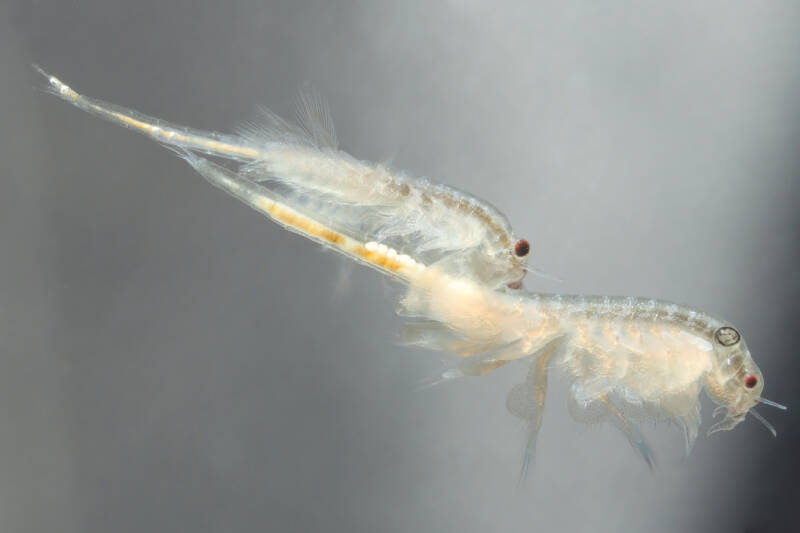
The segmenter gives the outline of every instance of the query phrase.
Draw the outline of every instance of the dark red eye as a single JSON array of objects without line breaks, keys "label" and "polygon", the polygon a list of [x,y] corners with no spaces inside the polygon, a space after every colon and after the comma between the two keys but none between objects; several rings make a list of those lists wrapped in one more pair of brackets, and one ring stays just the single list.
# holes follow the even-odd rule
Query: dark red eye
[{"label": "dark red eye", "polygon": [[523,239],[516,242],[514,249],[515,256],[522,257],[527,256],[530,250],[530,245],[527,241]]},{"label": "dark red eye", "polygon": [[744,380],[744,384],[746,388],[750,389],[754,388],[757,384],[758,383],[758,379],[755,375],[751,374],[749,374],[745,376]]}]

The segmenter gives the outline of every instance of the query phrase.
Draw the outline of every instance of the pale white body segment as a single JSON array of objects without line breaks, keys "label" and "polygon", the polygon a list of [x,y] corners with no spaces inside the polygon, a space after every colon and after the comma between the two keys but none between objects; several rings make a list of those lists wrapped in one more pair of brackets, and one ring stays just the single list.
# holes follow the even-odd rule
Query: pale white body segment
[{"label": "pale white body segment", "polygon": [[[727,415],[709,431],[732,429],[749,412],[771,428],[752,408],[758,402],[779,406],[760,397],[764,381],[741,336],[731,325],[697,310],[667,302],[639,298],[545,294],[517,290],[527,268],[528,242],[515,238],[505,218],[489,204],[447,187],[406,176],[379,165],[363,162],[337,149],[330,116],[320,100],[307,96],[301,102],[298,127],[266,111],[260,122],[243,128],[239,135],[225,135],[188,129],[80,95],[59,80],[42,72],[48,78],[50,91],[82,109],[145,134],[174,150],[208,181],[292,231],[316,241],[399,280],[408,287],[400,312],[415,319],[404,327],[405,342],[457,355],[457,363],[441,379],[482,375],[517,359],[531,361],[526,381],[511,390],[506,402],[511,413],[529,422],[530,430],[525,465],[533,454],[546,397],[548,370],[556,367],[571,379],[571,414],[580,421],[609,420],[620,429],[651,467],[654,456],[638,429],[637,420],[648,418],[671,420],[683,428],[687,454],[697,437],[700,420],[700,394],[703,390]],[[234,168],[212,162],[206,155],[228,160]]]}]

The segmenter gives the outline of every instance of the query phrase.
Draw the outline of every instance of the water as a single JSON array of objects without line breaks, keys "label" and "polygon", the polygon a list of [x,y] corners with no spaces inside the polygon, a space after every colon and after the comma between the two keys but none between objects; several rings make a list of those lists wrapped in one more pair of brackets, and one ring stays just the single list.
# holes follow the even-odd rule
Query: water
[{"label": "water", "polygon": [[[798,495],[797,365],[798,233],[798,167],[799,8],[791,1],[741,7],[719,2],[634,5],[623,2],[484,5],[479,2],[173,2],[10,1],[0,17],[0,188],[0,337],[3,349],[0,383],[0,529],[12,531],[251,531],[255,529],[350,531],[728,531],[789,529]],[[92,118],[38,91],[33,60],[91,95],[193,127],[227,131],[261,103],[289,116],[297,88],[309,81],[329,98],[342,147],[364,159],[392,159],[395,166],[468,190],[498,206],[533,247],[532,263],[566,281],[528,278],[527,287],[558,291],[644,295],[691,303],[738,324],[766,378],[766,397],[790,405],[789,413],[768,412],[779,440],[751,421],[732,432],[701,439],[686,463],[667,460],[653,476],[613,428],[583,429],[567,417],[565,383],[554,382],[530,482],[522,491],[516,487],[525,431],[505,410],[505,393],[520,377],[522,366],[419,393],[414,386],[440,368],[435,356],[394,345],[400,320],[393,316],[392,289],[373,272],[357,267],[343,273],[344,260],[280,229],[210,187],[175,156],[138,136]],[[666,454],[682,437],[658,428],[653,434]]]}]

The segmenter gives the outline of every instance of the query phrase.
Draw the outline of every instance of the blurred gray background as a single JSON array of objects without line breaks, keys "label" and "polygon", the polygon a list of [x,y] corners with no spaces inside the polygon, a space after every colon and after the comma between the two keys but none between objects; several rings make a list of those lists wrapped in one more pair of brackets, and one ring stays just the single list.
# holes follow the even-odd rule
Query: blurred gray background
[{"label": "blurred gray background", "polygon": [[[800,5],[794,0],[766,2],[481,2],[469,0],[401,2],[6,0],[0,10],[0,468],[0,530],[73,532],[432,531],[786,531],[798,523],[798,347],[800,151]],[[262,104],[289,116],[298,86],[310,82],[329,98],[343,148],[366,160],[392,159],[394,166],[468,190],[498,206],[533,244],[533,264],[566,280],[561,284],[529,276],[527,288],[549,291],[644,295],[690,303],[738,324],[766,378],[765,397],[792,405],[789,413],[760,409],[780,431],[777,441],[751,419],[732,432],[701,438],[689,459],[679,460],[680,434],[667,428],[648,429],[663,460],[653,475],[613,428],[577,426],[567,415],[563,380],[551,386],[534,472],[525,488],[516,488],[525,428],[505,410],[505,394],[525,373],[524,365],[505,368],[485,377],[418,392],[417,384],[442,368],[437,354],[398,347],[393,288],[372,271],[344,266],[345,260],[279,228],[208,185],[176,156],[138,135],[95,119],[46,94],[30,65],[34,61],[86,94],[193,127],[228,131]]]}]

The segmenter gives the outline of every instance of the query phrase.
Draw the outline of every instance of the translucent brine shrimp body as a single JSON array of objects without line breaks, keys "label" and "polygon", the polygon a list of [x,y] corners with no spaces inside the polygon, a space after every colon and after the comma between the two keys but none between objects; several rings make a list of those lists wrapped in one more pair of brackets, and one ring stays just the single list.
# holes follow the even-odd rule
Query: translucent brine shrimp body
[{"label": "translucent brine shrimp body", "polygon": [[[700,395],[703,390],[725,416],[708,431],[730,430],[750,413],[775,434],[768,422],[752,409],[758,403],[786,408],[761,397],[764,381],[740,333],[731,325],[697,310],[667,302],[640,298],[545,294],[519,291],[531,245],[514,236],[506,219],[493,206],[466,194],[356,159],[338,149],[329,113],[318,97],[307,95],[300,100],[297,126],[265,110],[260,120],[242,128],[236,136],[189,129],[80,95],[59,80],[40,71],[48,78],[50,91],[79,108],[149,136],[178,153],[206,180],[284,227],[399,280],[408,287],[399,312],[414,319],[403,328],[405,342],[454,354],[456,364],[442,375],[442,380],[485,374],[512,361],[525,359],[530,364],[525,381],[512,389],[507,398],[508,411],[530,424],[523,474],[533,454],[545,404],[549,369],[560,369],[571,381],[570,408],[573,417],[586,423],[604,419],[618,427],[651,467],[654,456],[637,426],[641,419],[665,419],[676,423],[683,429],[687,453],[697,437],[700,420]],[[212,161],[208,156],[227,161],[227,165]]]},{"label": "translucent brine shrimp body", "polygon": [[83,110],[146,135],[180,153],[204,154],[224,158],[239,167],[234,170],[239,179],[258,184],[264,193],[301,212],[313,213],[315,218],[341,233],[365,242],[374,242],[427,264],[440,263],[440,267],[457,276],[475,279],[488,286],[518,288],[526,272],[530,246],[527,241],[515,237],[506,218],[488,203],[447,186],[408,176],[382,165],[361,161],[338,149],[330,114],[321,98],[312,93],[301,94],[297,108],[298,125],[292,124],[264,108],[257,119],[242,126],[236,136],[186,128],[115,105],[81,95],[57,78],[35,67],[49,81],[49,91]]},{"label": "translucent brine shrimp body", "polygon": [[521,292],[503,294],[458,280],[444,282],[436,272],[421,273],[403,301],[406,314],[427,318],[422,327],[410,325],[408,338],[411,343],[435,349],[450,351],[464,358],[444,375],[443,379],[486,373],[512,360],[527,358],[532,362],[526,381],[513,389],[506,400],[510,412],[531,423],[526,458],[531,458],[545,403],[548,369],[557,367],[571,379],[570,409],[577,421],[608,420],[618,427],[651,467],[654,455],[636,426],[640,419],[660,419],[674,422],[683,429],[687,454],[697,437],[700,420],[700,392],[704,390],[725,417],[710,428],[709,433],[731,429],[751,413],[774,434],[774,429],[752,409],[759,402],[785,409],[782,405],[762,399],[763,377],[739,332],[730,324],[693,309],[668,302],[642,298],[544,294]]}]

